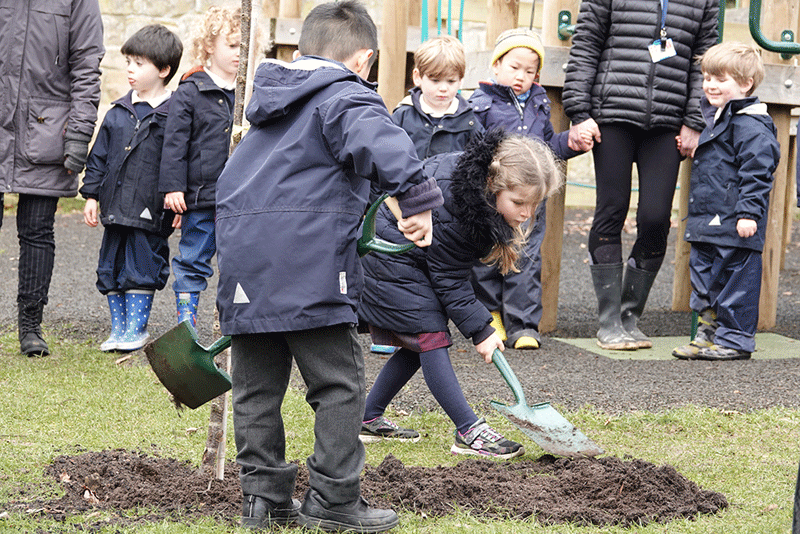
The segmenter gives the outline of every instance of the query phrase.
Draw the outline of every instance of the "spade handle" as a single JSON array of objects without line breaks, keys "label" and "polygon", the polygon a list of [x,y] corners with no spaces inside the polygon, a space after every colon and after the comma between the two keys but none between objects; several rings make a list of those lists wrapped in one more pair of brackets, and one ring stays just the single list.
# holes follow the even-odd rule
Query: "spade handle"
[{"label": "spade handle", "polygon": [[512,391],[517,403],[518,404],[527,406],[526,401],[522,387],[518,379],[509,365],[503,354],[499,349],[495,349],[493,353],[492,361],[495,365]]}]

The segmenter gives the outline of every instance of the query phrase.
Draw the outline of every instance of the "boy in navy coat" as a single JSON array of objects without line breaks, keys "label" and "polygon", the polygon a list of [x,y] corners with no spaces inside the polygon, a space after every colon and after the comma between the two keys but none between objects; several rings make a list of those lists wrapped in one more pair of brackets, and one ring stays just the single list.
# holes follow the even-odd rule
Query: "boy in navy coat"
[{"label": "boy in navy coat", "polygon": [[[365,8],[352,0],[317,5],[305,19],[293,63],[265,59],[257,69],[247,115],[251,127],[229,159],[217,183],[217,247],[220,276],[217,302],[222,333],[231,335],[234,426],[244,503],[242,525],[255,528],[296,522],[314,529],[378,532],[392,528],[399,522],[394,511],[373,509],[361,498],[359,477],[366,456],[359,436],[365,404],[364,362],[356,332],[357,311],[364,275],[356,248],[358,227],[366,208],[371,182],[397,199],[404,218],[397,225],[408,239],[423,247],[430,244],[431,210],[444,202],[436,181],[424,178],[421,163],[407,134],[395,124],[367,76],[377,47],[377,30]],[[285,439],[281,408],[294,360],[308,388],[306,399],[315,411],[315,451],[307,460],[310,487],[302,504],[292,498],[298,466],[285,460]]]},{"label": "boy in navy coat", "polygon": [[721,360],[749,359],[754,350],[762,267],[762,253],[766,229],[768,205],[773,178],[780,156],[775,127],[764,104],[751,94],[764,78],[764,69],[759,53],[753,46],[734,42],[726,42],[711,47],[702,57],[704,104],[716,108],[713,119],[702,133],[695,152],[691,178],[688,216],[685,239],[691,243],[690,270],[692,290],[690,305],[701,317],[696,337],[688,345],[674,349],[673,356],[682,359]]},{"label": "boy in navy coat", "polygon": [[458,39],[449,35],[439,35],[421,44],[415,52],[412,76],[415,86],[393,111],[392,120],[406,131],[414,143],[419,158],[423,159],[444,153],[463,151],[473,133],[485,131],[466,100],[458,93],[465,75],[466,65],[464,47]]},{"label": "boy in navy coat", "polygon": [[105,227],[99,257],[96,286],[108,299],[112,325],[110,337],[99,347],[104,351],[133,351],[144,346],[149,336],[147,328],[154,292],[165,287],[169,274],[169,252],[167,239],[172,231],[172,213],[163,210],[163,195],[158,192],[159,167],[171,92],[165,88],[178,68],[183,49],[178,37],[162,25],[150,25],[139,30],[125,42],[121,50],[126,59],[128,79],[132,89],[123,97],[115,101],[105,117],[89,156],[80,193],[85,199],[84,222],[94,228],[99,220]]}]

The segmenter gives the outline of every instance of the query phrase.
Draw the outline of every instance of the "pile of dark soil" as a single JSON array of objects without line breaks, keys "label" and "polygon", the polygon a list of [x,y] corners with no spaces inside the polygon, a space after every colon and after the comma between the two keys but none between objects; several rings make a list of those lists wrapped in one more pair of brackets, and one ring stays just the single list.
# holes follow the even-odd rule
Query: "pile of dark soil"
[{"label": "pile of dark soil", "polygon": [[[583,525],[644,525],[717,512],[729,505],[722,494],[701,489],[670,466],[657,466],[641,460],[621,460],[615,457],[571,459],[545,455],[535,460],[501,462],[467,459],[452,467],[408,467],[390,454],[378,467],[367,466],[362,477],[362,493],[374,506],[410,511],[428,518],[440,517],[459,511],[485,518],[533,519],[546,524],[570,522]],[[235,463],[227,463],[224,481],[211,480],[187,463],[121,450],[57,457],[44,474],[57,481],[66,494],[57,500],[9,504],[12,509],[22,509],[60,520],[72,514],[101,510],[111,512],[110,522],[117,525],[162,521],[184,521],[203,516],[211,516],[233,525],[239,521],[241,492]],[[307,488],[308,478],[306,467],[300,464],[295,497],[301,500]],[[93,526],[108,526],[109,520],[104,520]],[[138,510],[143,515],[133,516],[129,510]]]}]

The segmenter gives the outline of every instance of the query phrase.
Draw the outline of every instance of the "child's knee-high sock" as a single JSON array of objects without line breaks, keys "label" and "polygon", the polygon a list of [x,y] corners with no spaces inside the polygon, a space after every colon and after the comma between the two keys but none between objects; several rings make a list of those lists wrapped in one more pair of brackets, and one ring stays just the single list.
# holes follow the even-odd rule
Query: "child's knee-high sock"
[{"label": "child's knee-high sock", "polygon": [[118,344],[122,339],[126,331],[126,317],[125,294],[117,292],[109,292],[107,297],[111,318],[111,332],[109,338],[100,345],[100,350],[105,352],[117,349]]},{"label": "child's knee-high sock", "polygon": [[459,432],[465,433],[478,418],[470,407],[465,398],[459,384],[450,360],[447,347],[421,353],[419,357],[424,377],[429,389],[437,401],[454,423]]},{"label": "child's knee-high sock", "polygon": [[366,400],[366,406],[363,421],[371,421],[383,414],[387,406],[400,390],[413,376],[420,367],[420,359],[418,354],[407,349],[401,348],[387,361],[374,383]]}]

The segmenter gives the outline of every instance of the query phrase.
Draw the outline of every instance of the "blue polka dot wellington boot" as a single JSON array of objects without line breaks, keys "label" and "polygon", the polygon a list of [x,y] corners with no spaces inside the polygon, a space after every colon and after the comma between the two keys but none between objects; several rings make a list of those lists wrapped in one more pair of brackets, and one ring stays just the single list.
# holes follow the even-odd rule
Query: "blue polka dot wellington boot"
[{"label": "blue polka dot wellington boot", "polygon": [[108,303],[111,316],[111,332],[109,338],[100,345],[100,351],[107,352],[116,350],[126,331],[126,316],[125,293],[112,292],[107,294]]},{"label": "blue polka dot wellington boot", "polygon": [[122,339],[117,345],[117,350],[122,351],[133,351],[143,348],[149,337],[147,330],[147,325],[153,301],[154,290],[130,290],[125,293],[126,319],[126,331]]}]

